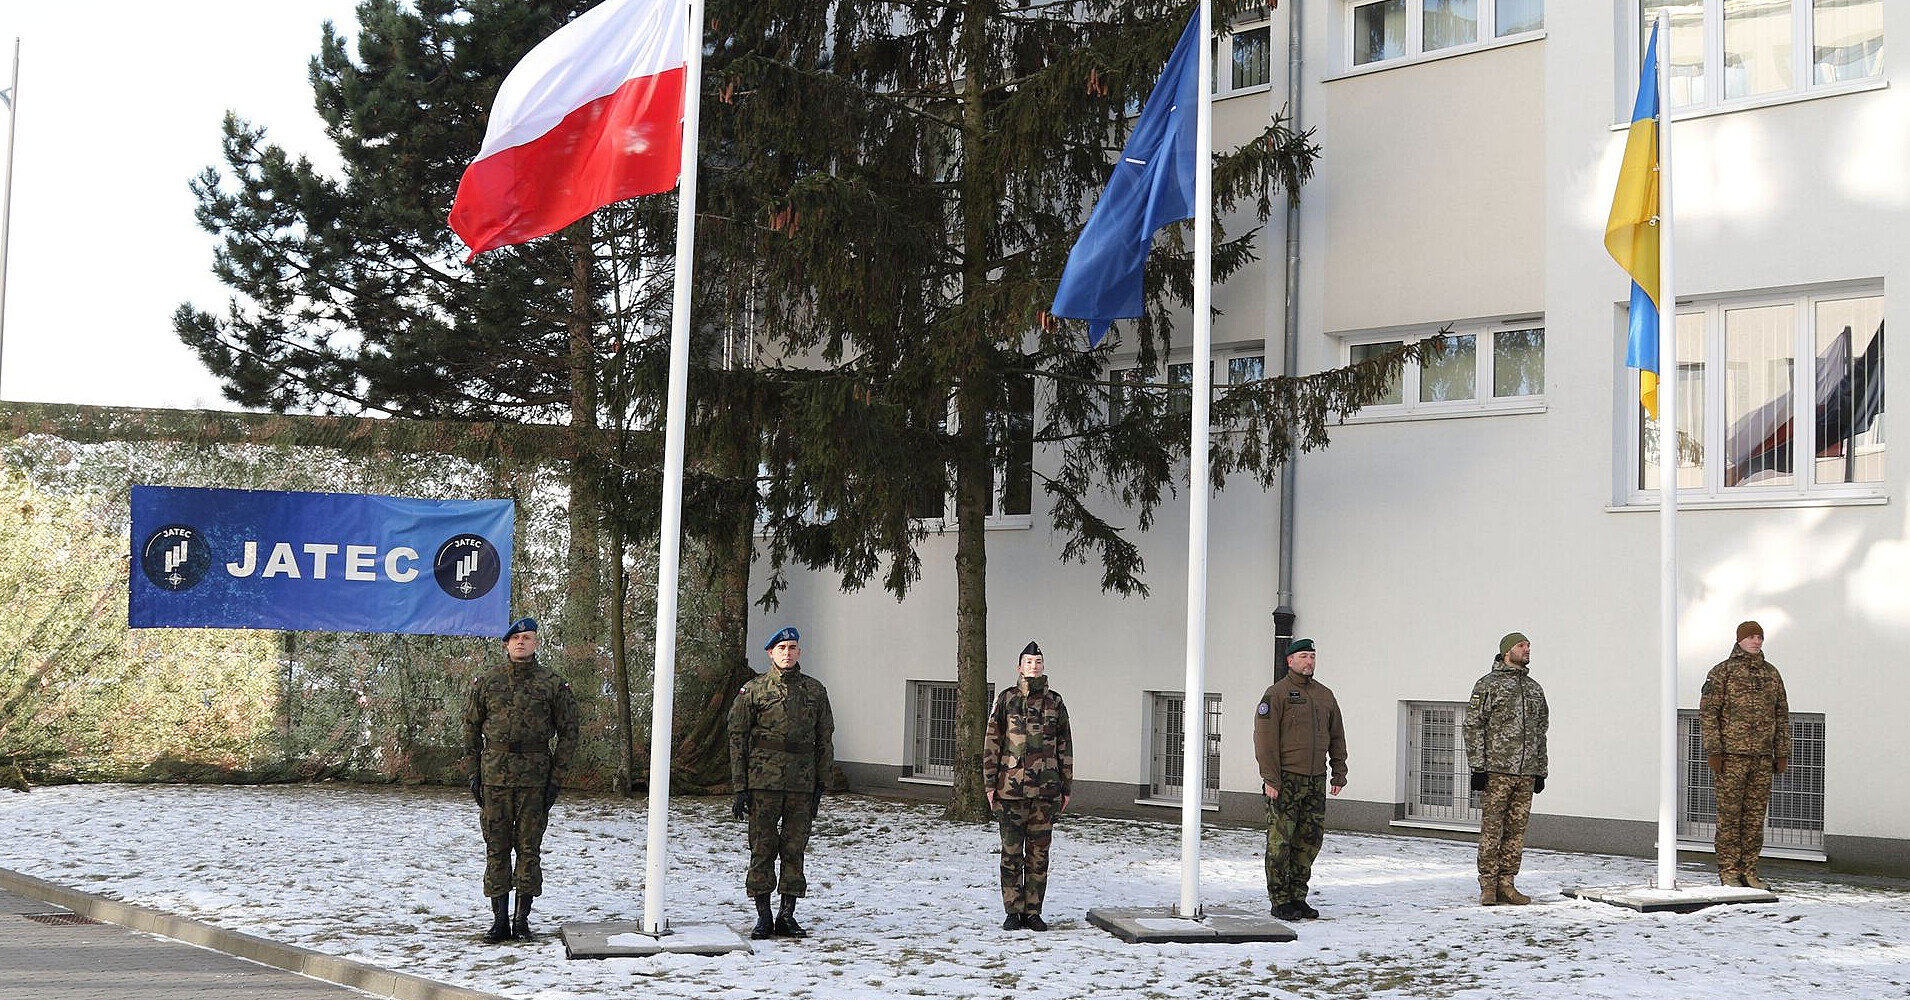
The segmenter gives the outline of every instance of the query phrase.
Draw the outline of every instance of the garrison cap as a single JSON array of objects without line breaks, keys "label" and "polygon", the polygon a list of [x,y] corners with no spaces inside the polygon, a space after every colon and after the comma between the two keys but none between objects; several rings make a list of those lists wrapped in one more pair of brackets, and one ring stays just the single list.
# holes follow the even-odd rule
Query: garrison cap
[{"label": "garrison cap", "polygon": [[788,641],[800,642],[800,636],[798,630],[792,626],[784,626],[770,637],[763,648],[766,652],[779,644]]},{"label": "garrison cap", "polygon": [[1030,640],[1024,648],[1020,652],[1019,656],[1043,656],[1042,651],[1036,641]]},{"label": "garrison cap", "polygon": [[540,627],[533,617],[525,617],[519,619],[510,625],[504,637],[507,640],[519,633],[528,632],[536,633]]}]

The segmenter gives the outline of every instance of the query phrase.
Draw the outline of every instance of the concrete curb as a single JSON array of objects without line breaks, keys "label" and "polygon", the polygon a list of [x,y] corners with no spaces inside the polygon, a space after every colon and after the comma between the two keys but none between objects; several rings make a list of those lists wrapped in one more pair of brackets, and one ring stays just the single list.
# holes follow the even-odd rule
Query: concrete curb
[{"label": "concrete curb", "polygon": [[169,938],[324,981],[399,1000],[498,1000],[494,995],[457,987],[278,942],[80,891],[0,867],[0,889],[55,905],[86,917]]}]

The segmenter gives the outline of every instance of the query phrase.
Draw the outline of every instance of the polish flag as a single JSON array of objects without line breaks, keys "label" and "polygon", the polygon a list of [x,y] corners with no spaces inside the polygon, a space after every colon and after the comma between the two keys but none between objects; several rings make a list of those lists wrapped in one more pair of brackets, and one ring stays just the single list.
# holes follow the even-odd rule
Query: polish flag
[{"label": "polish flag", "polygon": [[686,75],[687,7],[679,0],[605,0],[536,45],[502,82],[480,152],[462,176],[449,219],[450,226],[472,251],[468,260],[485,251],[551,234],[598,208],[625,199],[669,190],[677,184],[680,167]]}]

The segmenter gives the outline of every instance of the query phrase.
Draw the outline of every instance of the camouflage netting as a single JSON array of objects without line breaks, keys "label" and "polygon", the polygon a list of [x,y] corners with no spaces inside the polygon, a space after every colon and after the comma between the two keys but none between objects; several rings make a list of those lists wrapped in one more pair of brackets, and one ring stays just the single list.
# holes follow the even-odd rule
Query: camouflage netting
[{"label": "camouflage netting", "polygon": [[[431,498],[510,498],[517,502],[512,608],[546,622],[542,657],[570,679],[582,713],[584,735],[567,780],[590,789],[642,784],[647,768],[655,542],[630,546],[639,557],[624,606],[636,765],[634,782],[623,781],[609,621],[616,557],[596,518],[574,526],[568,508],[568,439],[563,429],[10,404],[0,405],[0,659],[0,776],[15,770],[34,781],[93,780],[278,781],[333,777],[392,782],[460,781],[461,702],[470,679],[502,656],[497,640],[428,636],[127,628],[131,484],[348,492]],[[674,789],[717,792],[728,778],[718,716],[739,678],[695,623],[708,616],[710,597],[687,572],[681,597]],[[575,527],[587,530],[599,564],[576,569],[566,565]]]}]

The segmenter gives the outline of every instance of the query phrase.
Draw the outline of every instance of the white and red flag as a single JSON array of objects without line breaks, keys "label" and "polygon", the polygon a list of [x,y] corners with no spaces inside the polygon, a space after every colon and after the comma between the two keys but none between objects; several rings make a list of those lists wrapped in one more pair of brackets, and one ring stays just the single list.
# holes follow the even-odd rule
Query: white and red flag
[{"label": "white and red flag", "polygon": [[450,226],[471,249],[470,256],[553,233],[598,208],[624,199],[670,190],[678,181],[682,148],[688,24],[683,0],[605,0],[536,45],[503,80],[480,152],[462,176],[449,219]]}]

